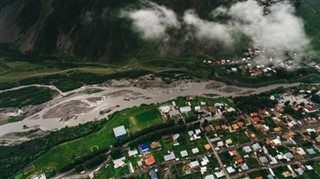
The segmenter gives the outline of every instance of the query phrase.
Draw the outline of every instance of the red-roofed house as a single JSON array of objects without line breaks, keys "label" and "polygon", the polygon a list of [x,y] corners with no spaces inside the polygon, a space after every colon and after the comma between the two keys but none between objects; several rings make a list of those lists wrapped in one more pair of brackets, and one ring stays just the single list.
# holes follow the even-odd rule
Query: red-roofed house
[{"label": "red-roofed house", "polygon": [[259,115],[258,114],[257,112],[252,112],[250,113],[251,117],[255,117]]},{"label": "red-roofed house", "polygon": [[256,122],[260,122],[260,118],[259,117],[255,117],[251,119],[253,120],[251,121]]}]

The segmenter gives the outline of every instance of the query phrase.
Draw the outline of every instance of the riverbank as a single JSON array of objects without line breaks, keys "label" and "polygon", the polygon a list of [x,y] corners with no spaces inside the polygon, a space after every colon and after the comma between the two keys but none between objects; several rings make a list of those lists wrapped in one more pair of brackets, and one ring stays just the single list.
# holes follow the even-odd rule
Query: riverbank
[{"label": "riverbank", "polygon": [[[104,86],[98,85],[84,86],[78,89],[65,93],[59,92],[60,95],[48,102],[42,105],[39,111],[21,121],[0,126],[0,137],[11,133],[22,132],[38,128],[44,131],[48,131],[57,130],[67,126],[73,126],[90,121],[105,118],[111,113],[142,104],[160,103],[181,96],[205,96],[210,95],[216,97],[229,97],[242,96],[260,93],[281,87],[290,87],[299,85],[302,83],[282,84],[276,84],[259,88],[247,88],[228,85],[215,81],[194,81],[186,80],[184,81],[179,81],[172,85],[163,87],[155,85],[146,88],[136,87],[131,84],[124,85],[123,87],[115,86]],[[101,92],[91,94],[87,94],[80,92],[91,88],[100,89]],[[52,86],[41,85],[41,87],[46,87],[55,90]]]}]

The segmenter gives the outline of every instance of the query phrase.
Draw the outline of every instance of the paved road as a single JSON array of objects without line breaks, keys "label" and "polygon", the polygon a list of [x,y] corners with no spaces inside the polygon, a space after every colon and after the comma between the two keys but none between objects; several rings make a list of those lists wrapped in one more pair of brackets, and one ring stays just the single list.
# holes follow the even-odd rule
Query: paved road
[{"label": "paved road", "polygon": [[208,136],[205,134],[205,136],[207,140],[210,145],[213,152],[213,153],[217,159],[220,167],[221,168],[223,169],[227,179],[230,179],[231,178],[228,172],[227,171],[226,167],[224,167],[224,165],[220,158],[219,154],[218,153],[215,149],[210,140]]}]

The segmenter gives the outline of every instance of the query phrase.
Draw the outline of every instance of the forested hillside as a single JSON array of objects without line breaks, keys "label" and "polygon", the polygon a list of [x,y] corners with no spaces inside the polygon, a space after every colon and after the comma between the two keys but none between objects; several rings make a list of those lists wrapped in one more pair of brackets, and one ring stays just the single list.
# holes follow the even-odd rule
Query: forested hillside
[{"label": "forested hillside", "polygon": [[[185,56],[209,55],[240,52],[247,48],[250,44],[250,40],[240,34],[233,48],[226,48],[219,44],[210,45],[205,41],[194,38],[191,34],[186,41],[184,26],[179,32],[174,29],[168,29],[173,36],[163,44],[163,39],[149,40],[141,38],[141,34],[132,28],[132,19],[122,15],[124,11],[141,7],[146,6],[147,1],[129,0],[95,0],[93,1],[81,0],[3,0],[0,3],[0,22],[2,34],[0,38],[0,43],[13,43],[17,44],[20,50],[26,53],[31,52],[37,54],[51,54],[55,53],[59,50],[73,55],[80,59],[112,63],[116,63],[125,62],[131,58],[138,59],[145,59],[156,58],[162,56],[172,57]],[[151,0],[155,3],[174,11],[180,20],[187,10],[193,9],[201,19],[213,19],[211,11],[220,6],[228,6],[235,2],[232,0],[201,0],[197,1],[191,0]],[[297,13],[304,18],[311,18],[314,16],[308,7],[313,5],[311,4],[304,5],[304,3],[313,3],[314,0],[298,1],[292,0],[294,4],[298,9]],[[315,30],[319,33],[319,29],[312,29],[306,32],[314,33]],[[318,6],[313,6],[312,8],[317,10]],[[223,17],[217,20],[224,21]],[[307,25],[309,25],[309,20],[307,19]],[[318,41],[316,39],[314,46]]]}]

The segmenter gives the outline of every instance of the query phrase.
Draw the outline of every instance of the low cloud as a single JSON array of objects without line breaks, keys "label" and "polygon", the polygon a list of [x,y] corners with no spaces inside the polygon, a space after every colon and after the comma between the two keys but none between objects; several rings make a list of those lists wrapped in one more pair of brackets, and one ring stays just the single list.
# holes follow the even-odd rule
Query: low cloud
[{"label": "low cloud", "polygon": [[284,2],[275,4],[270,6],[268,14],[264,14],[264,8],[258,4],[255,0],[248,0],[243,2],[239,2],[234,4],[228,8],[224,7],[219,7],[213,10],[210,15],[214,18],[221,15],[229,17],[223,22],[218,22],[201,19],[194,10],[186,10],[182,17],[178,18],[174,11],[163,6],[153,3],[148,3],[145,8],[136,10],[126,11],[125,14],[133,20],[133,25],[136,30],[142,33],[143,38],[148,39],[161,39],[166,42],[171,38],[168,29],[175,29],[185,33],[186,39],[192,34],[196,39],[209,41],[213,44],[215,43],[228,47],[232,47],[235,43],[236,36],[240,34],[244,34],[250,38],[255,47],[263,48],[267,51],[272,53],[279,54],[284,52],[284,50],[298,51],[303,49],[309,42],[304,30],[304,25],[301,19],[294,15],[295,11],[292,5]]},{"label": "low cloud", "polygon": [[158,5],[154,3],[148,3],[146,8],[144,9],[136,10],[128,12],[124,12],[133,20],[133,24],[135,28],[135,29],[142,33],[143,37],[146,39],[155,39],[166,38],[168,28],[179,28],[180,24],[175,13],[171,10],[163,6]]},{"label": "low cloud", "polygon": [[232,17],[232,21],[228,23],[230,27],[238,31],[242,32],[251,38],[255,46],[259,46],[264,48],[269,51],[277,52],[281,52],[284,50],[301,50],[304,46],[308,44],[308,40],[306,35],[304,31],[304,25],[301,19],[294,15],[294,9],[292,5],[287,3],[279,3],[275,4],[270,7],[270,13],[265,15],[263,13],[263,7],[259,6],[257,2],[252,0],[249,1],[237,3],[232,6],[226,13]]},{"label": "low cloud", "polygon": [[232,44],[232,36],[229,27],[223,24],[212,22],[207,21],[199,18],[195,12],[191,10],[190,10],[186,12],[185,13],[183,17],[184,23],[194,26],[195,30],[195,34],[198,39],[203,40],[203,39],[221,42],[228,46]]}]

